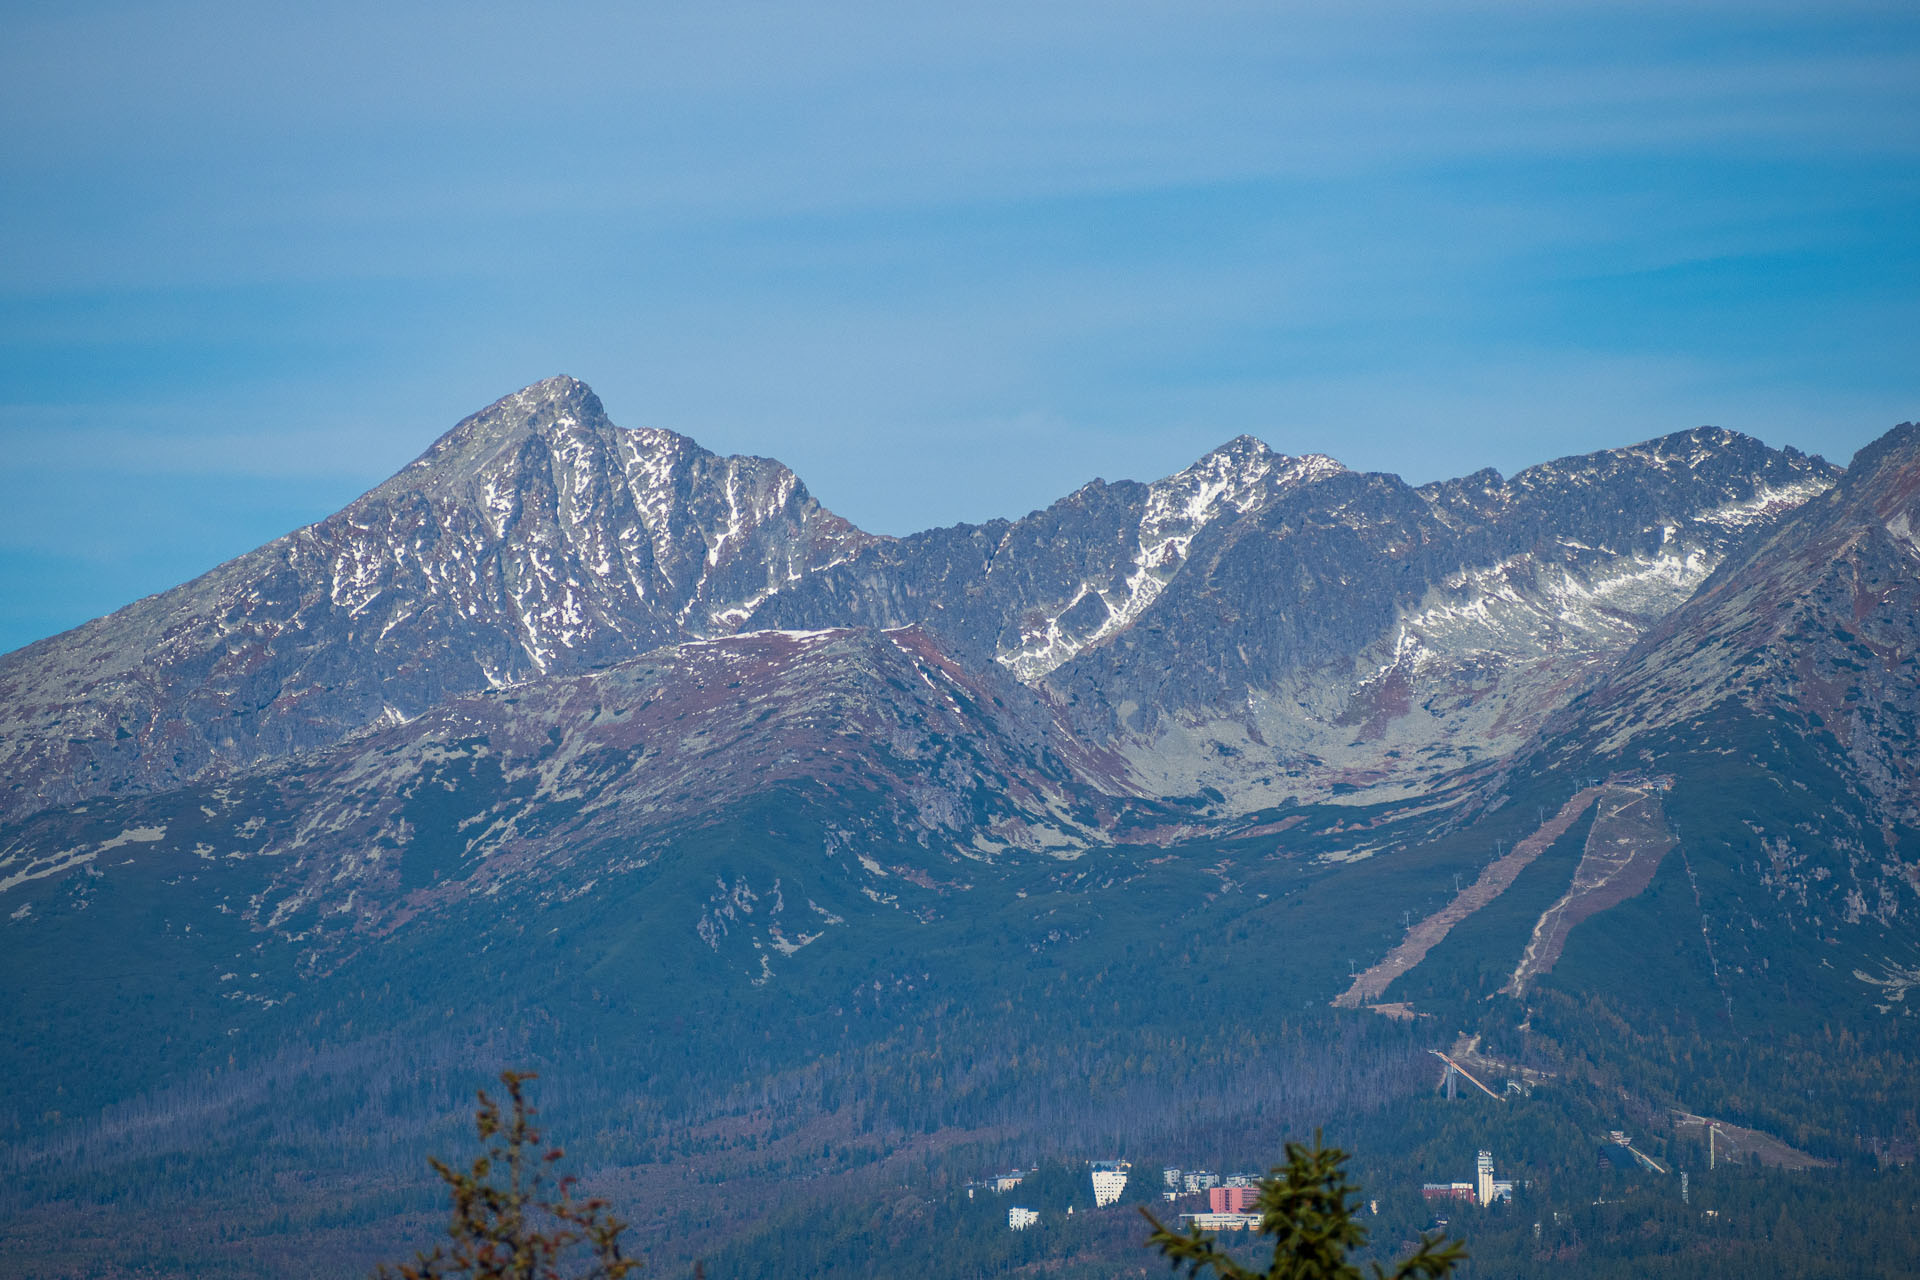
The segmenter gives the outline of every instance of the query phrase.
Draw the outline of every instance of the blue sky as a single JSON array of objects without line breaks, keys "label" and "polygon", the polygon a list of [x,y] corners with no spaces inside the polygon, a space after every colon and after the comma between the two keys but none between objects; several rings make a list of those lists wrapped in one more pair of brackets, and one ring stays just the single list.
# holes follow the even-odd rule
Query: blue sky
[{"label": "blue sky", "polygon": [[1920,10],[1909,4],[1046,4],[357,5],[79,3],[6,5],[0,36],[0,650],[81,622],[332,511],[397,468],[464,414],[532,380],[566,371],[594,385],[617,423],[679,429],[717,450],[779,456],[834,510],[884,533],[1026,512],[1094,477],[1157,477],[1238,433],[1422,481],[1491,464],[1503,470],[1711,422],[1840,459],[1920,407]]}]

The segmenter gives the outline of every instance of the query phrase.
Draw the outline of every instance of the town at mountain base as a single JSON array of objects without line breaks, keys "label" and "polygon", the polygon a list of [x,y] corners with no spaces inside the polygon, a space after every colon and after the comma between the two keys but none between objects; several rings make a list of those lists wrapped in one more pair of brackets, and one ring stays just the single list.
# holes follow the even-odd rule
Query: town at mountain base
[{"label": "town at mountain base", "polygon": [[[1845,469],[1709,428],[1527,470],[1416,487],[1238,439],[1165,481],[1091,485],[1022,520],[881,539],[826,513],[778,462],[714,456],[670,432],[617,429],[584,385],[556,378],[490,406],[345,511],[157,597],[0,659],[0,756],[8,767],[0,845],[8,1178],[0,1243],[39,1268],[303,1274],[294,1257],[380,1259],[433,1212],[422,1157],[450,1145],[464,1096],[505,1064],[540,1067],[551,1118],[662,1263],[712,1254],[738,1273],[810,1274],[850,1266],[877,1240],[937,1276],[988,1264],[1108,1273],[1128,1232],[1091,1204],[1069,1229],[983,1237],[949,1193],[979,1169],[1021,1161],[1260,1162],[1322,1123],[1381,1196],[1382,1253],[1429,1222],[1417,1188],[1494,1143],[1527,1187],[1475,1222],[1484,1257],[1555,1258],[1593,1274],[1708,1245],[1739,1257],[1754,1217],[1903,1192],[1920,1106],[1908,990],[1920,981],[1913,790],[1920,430],[1897,427]],[[1602,1160],[1611,1129],[1666,1171]],[[1492,1089],[1461,1087],[1435,1049]]]}]

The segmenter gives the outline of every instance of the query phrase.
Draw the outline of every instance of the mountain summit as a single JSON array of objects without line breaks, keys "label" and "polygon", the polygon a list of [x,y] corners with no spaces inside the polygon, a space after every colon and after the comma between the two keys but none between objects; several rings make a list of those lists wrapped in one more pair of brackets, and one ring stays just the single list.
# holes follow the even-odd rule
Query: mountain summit
[{"label": "mountain summit", "polygon": [[0,659],[0,815],[230,773],[419,715],[451,697],[548,675],[578,673],[670,644],[747,629],[927,626],[963,663],[997,665],[1070,707],[1078,730],[1119,748],[1143,792],[1187,795],[1211,786],[1244,806],[1356,786],[1419,787],[1477,757],[1449,744],[1468,731],[1500,754],[1691,590],[1741,536],[1832,482],[1826,463],[1710,428],[1530,469],[1506,483],[1490,472],[1414,490],[1393,476],[1355,474],[1326,456],[1286,457],[1243,435],[1159,482],[1095,482],[1029,517],[882,539],[822,509],[788,468],[767,458],[719,457],[669,430],[616,428],[588,386],[563,375],[534,384],[464,419],[397,474],[341,511],[171,590]]},{"label": "mountain summit", "polygon": [[1730,711],[1801,732],[1871,806],[1876,819],[1920,827],[1920,573],[1920,426],[1906,422],[1859,452],[1838,483],[1773,523],[1727,558],[1692,596],[1651,629],[1584,702],[1569,732],[1582,749],[1619,754]]},{"label": "mountain summit", "polygon": [[[1239,437],[1158,481],[1093,481],[1024,518],[876,538],[823,509],[778,461],[715,455],[672,431],[618,429],[583,383],[556,377],[483,409],[348,508],[168,592],[0,659],[0,1061],[18,1095],[10,1152],[29,1212],[64,1249],[77,1167],[144,1189],[157,1162],[225,1177],[182,1194],[210,1222],[260,1185],[285,1185],[335,1231],[352,1177],[274,1179],[344,1154],[387,1162],[352,1215],[392,1216],[399,1168],[437,1132],[452,1063],[535,1058],[594,1120],[595,1149],[662,1192],[660,1220],[706,1249],[708,1231],[812,1220],[751,1195],[690,1219],[730,1180],[833,1213],[851,1178],[897,1193],[898,1153],[1029,1149],[1152,1152],[1169,1115],[1207,1115],[1208,1136],[1343,1117],[1375,1124],[1381,1151],[1417,1171],[1402,1126],[1430,1125],[1457,1146],[1461,1114],[1431,1095],[1430,1047],[1508,1091],[1469,1104],[1562,1115],[1538,1189],[1579,1210],[1614,1192],[1581,1139],[1632,1118],[1656,1157],[1684,1168],[1685,1123],[1803,1164],[1920,1139],[1906,996],[1920,981],[1913,931],[1920,709],[1920,430],[1905,425],[1839,468],[1717,428],[1420,486]],[[371,1130],[403,1135],[365,1157]]]},{"label": "mountain summit", "polygon": [[191,582],[0,659],[0,812],[17,814],[90,795],[160,788],[325,746],[376,725],[412,718],[451,696],[543,675],[576,672],[673,641],[732,630],[767,593],[874,540],[818,505],[788,469],[768,459],[716,456],[670,431],[616,429],[586,385],[562,376],[533,385],[463,420],[402,471],[336,514],[248,553]]}]

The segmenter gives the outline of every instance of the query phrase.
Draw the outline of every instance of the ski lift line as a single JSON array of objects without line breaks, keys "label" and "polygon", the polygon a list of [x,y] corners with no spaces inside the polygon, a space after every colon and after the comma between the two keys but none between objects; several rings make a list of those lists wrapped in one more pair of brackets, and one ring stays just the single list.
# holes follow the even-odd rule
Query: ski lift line
[{"label": "ski lift line", "polygon": [[1450,1069],[1466,1079],[1477,1087],[1488,1096],[1502,1102],[1502,1097],[1476,1078],[1449,1055],[1436,1049],[1428,1051],[1443,1061]]}]

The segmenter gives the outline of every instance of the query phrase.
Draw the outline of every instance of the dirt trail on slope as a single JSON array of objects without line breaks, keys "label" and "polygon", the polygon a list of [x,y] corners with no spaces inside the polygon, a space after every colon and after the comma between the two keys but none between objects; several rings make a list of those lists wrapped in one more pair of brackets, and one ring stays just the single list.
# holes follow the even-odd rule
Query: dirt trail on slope
[{"label": "dirt trail on slope", "polygon": [[1417,965],[1444,938],[1454,925],[1488,903],[1510,887],[1521,871],[1563,835],[1586,808],[1609,787],[1587,787],[1573,795],[1550,820],[1515,845],[1513,849],[1487,866],[1476,880],[1438,912],[1414,924],[1401,943],[1382,960],[1358,976],[1349,988],[1332,1002],[1335,1007],[1352,1008],[1377,1000],[1394,980]]},{"label": "dirt trail on slope", "polygon": [[1638,895],[1649,885],[1661,860],[1676,844],[1657,793],[1632,787],[1609,785],[1603,789],[1600,806],[1569,889],[1540,917],[1518,966],[1501,992],[1517,996],[1523,995],[1529,982],[1553,969],[1573,928],[1594,915]]}]

